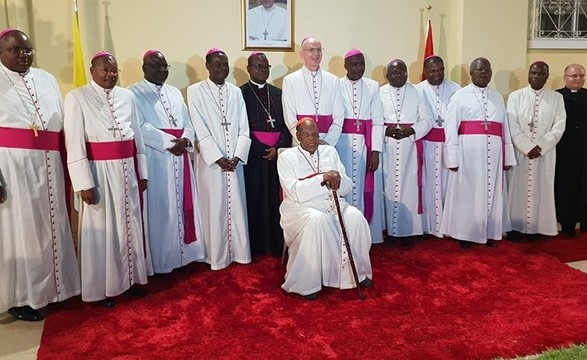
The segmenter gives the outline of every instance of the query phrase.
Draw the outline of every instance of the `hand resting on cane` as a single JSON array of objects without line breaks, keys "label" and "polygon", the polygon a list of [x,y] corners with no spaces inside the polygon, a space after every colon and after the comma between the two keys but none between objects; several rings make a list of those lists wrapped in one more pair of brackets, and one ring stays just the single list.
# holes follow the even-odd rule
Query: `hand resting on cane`
[{"label": "hand resting on cane", "polygon": [[330,190],[338,190],[340,186],[341,177],[340,176],[339,172],[338,172],[334,170],[329,170],[323,174],[323,181],[320,185],[325,186]]}]

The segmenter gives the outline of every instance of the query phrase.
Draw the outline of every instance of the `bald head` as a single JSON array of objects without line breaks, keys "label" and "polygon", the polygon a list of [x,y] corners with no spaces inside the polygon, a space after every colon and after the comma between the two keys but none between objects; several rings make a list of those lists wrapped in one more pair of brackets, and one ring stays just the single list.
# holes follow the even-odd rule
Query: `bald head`
[{"label": "bald head", "polygon": [[399,59],[395,59],[390,62],[387,67],[386,77],[390,85],[397,88],[403,87],[407,81],[407,67],[403,60]]},{"label": "bald head", "polygon": [[569,64],[565,69],[564,74],[564,78],[566,87],[570,89],[575,91],[580,89],[584,86],[585,80],[585,69],[582,65],[578,64]]},{"label": "bald head", "polygon": [[322,48],[321,41],[316,37],[311,36],[304,39],[301,44],[300,56],[302,59],[306,68],[312,71],[316,71],[320,68],[320,64],[322,59]]}]

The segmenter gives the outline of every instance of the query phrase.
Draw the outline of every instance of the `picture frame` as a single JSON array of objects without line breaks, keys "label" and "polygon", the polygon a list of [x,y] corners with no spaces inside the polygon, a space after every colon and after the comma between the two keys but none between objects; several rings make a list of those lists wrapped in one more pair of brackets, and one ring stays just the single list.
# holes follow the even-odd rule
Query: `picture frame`
[{"label": "picture frame", "polygon": [[294,0],[241,0],[242,26],[242,46],[243,50],[258,50],[293,51],[295,46],[294,39]]}]

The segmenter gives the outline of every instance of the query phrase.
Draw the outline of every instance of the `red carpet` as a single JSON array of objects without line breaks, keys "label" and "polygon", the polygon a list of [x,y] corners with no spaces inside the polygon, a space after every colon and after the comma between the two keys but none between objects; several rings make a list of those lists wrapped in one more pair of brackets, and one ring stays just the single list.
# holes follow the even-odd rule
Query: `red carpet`
[{"label": "red carpet", "polygon": [[578,233],[579,237],[574,239],[560,234],[554,237],[541,237],[535,240],[530,240],[522,242],[525,249],[530,252],[543,252],[555,257],[562,262],[572,262],[584,260],[587,260],[587,233]]},{"label": "red carpet", "polygon": [[324,289],[316,302],[309,302],[296,295],[284,293],[280,288],[284,269],[277,258],[264,257],[250,265],[232,265],[223,271],[213,272],[204,264],[195,264],[185,271],[150,279],[148,298],[134,299],[122,295],[115,309],[96,308],[76,299],[50,306],[38,355],[39,359],[416,359],[486,359],[536,353],[548,348],[587,341],[587,275],[571,268],[548,255],[538,252],[528,252],[525,245],[502,242],[495,248],[480,246],[462,250],[455,241],[434,239],[419,242],[412,250],[386,244],[373,246],[374,287],[365,291],[367,301],[359,301],[355,290]]}]

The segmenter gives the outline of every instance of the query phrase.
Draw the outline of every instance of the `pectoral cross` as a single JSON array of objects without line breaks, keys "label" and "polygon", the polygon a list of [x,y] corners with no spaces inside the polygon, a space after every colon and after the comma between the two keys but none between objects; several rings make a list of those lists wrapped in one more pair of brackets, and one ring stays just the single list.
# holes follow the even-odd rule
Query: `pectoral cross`
[{"label": "pectoral cross", "polygon": [[113,132],[113,137],[116,138],[116,131],[120,131],[117,127],[111,126],[113,127],[106,129]]},{"label": "pectoral cross", "polygon": [[267,40],[267,35],[269,34],[267,30],[266,29],[263,33],[264,37],[264,40]]},{"label": "pectoral cross", "polygon": [[170,116],[169,121],[170,119],[170,124],[171,122],[172,126],[176,127],[177,125],[177,120],[172,116]]},{"label": "pectoral cross", "polygon": [[534,126],[534,122],[532,121],[527,124],[529,127],[530,131],[532,131]]},{"label": "pectoral cross", "polygon": [[486,121],[484,121],[483,127],[484,125],[484,130],[487,131],[488,129],[488,122]]},{"label": "pectoral cross", "polygon": [[39,128],[37,124],[35,123],[33,123],[30,128],[33,130],[34,136],[34,137],[38,137],[38,130]]},{"label": "pectoral cross", "polygon": [[227,118],[224,118],[224,122],[221,123],[222,126],[225,126],[225,130],[228,131],[228,126],[232,124],[230,123],[225,119]]},{"label": "pectoral cross", "polygon": [[275,119],[274,119],[270,117],[267,119],[267,123],[272,127],[270,128],[275,128],[274,122],[275,124]]},{"label": "pectoral cross", "polygon": [[355,122],[356,131],[359,132],[361,126],[361,122],[357,119]]},{"label": "pectoral cross", "polygon": [[436,120],[435,121],[438,126],[442,126],[443,122],[443,120],[440,115],[438,115]]}]

